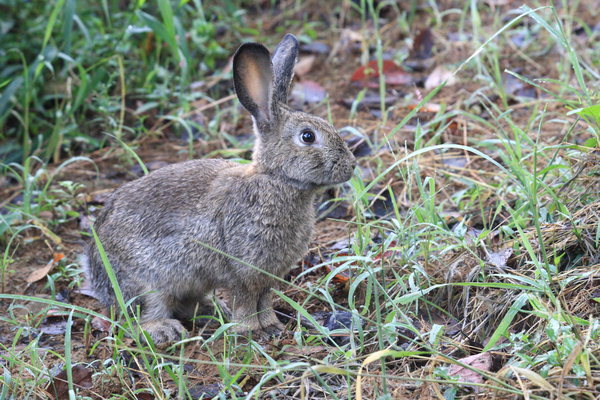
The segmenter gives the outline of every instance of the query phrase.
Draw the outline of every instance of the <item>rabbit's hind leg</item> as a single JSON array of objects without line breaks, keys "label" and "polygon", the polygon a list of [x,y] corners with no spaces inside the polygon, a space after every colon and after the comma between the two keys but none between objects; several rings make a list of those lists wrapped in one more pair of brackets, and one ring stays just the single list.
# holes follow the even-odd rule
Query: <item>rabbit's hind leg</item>
[{"label": "rabbit's hind leg", "polygon": [[231,292],[231,305],[233,316],[233,322],[239,323],[233,329],[238,333],[244,334],[250,332],[261,333],[262,327],[258,318],[258,303],[259,297],[258,293],[247,288],[239,288],[239,287]]},{"label": "rabbit's hind leg", "polygon": [[284,325],[278,319],[273,309],[272,302],[272,295],[269,288],[266,288],[260,295],[258,299],[258,318],[262,329],[267,335],[272,336],[277,335],[284,330]]}]

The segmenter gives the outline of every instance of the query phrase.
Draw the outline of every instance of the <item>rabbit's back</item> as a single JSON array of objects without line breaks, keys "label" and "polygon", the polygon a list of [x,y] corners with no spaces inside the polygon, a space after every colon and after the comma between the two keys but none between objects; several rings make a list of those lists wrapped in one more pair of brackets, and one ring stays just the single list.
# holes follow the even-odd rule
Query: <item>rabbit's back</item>
[{"label": "rabbit's back", "polygon": [[[214,203],[210,197],[214,195],[213,187],[217,175],[230,168],[237,168],[239,164],[224,160],[209,159],[191,161],[167,166],[122,186],[112,194],[94,224],[97,233],[126,298],[131,298],[149,290],[154,290],[160,286],[179,285],[172,280],[184,277],[186,264],[193,255],[189,254],[194,246],[188,245],[191,240],[215,242],[218,226],[214,222]],[[83,258],[83,265],[96,293],[105,304],[113,304],[113,291],[95,243],[89,243]],[[173,267],[182,268],[178,272]]]},{"label": "rabbit's back", "polygon": [[96,224],[101,225],[112,223],[129,226],[133,229],[155,229],[154,223],[163,222],[167,220],[176,221],[169,216],[174,212],[181,212],[195,208],[211,192],[210,187],[214,182],[216,176],[226,169],[239,166],[239,164],[230,161],[218,159],[208,159],[204,160],[196,160],[170,165],[155,171],[150,174],[121,186],[112,194],[104,209],[100,214]]}]

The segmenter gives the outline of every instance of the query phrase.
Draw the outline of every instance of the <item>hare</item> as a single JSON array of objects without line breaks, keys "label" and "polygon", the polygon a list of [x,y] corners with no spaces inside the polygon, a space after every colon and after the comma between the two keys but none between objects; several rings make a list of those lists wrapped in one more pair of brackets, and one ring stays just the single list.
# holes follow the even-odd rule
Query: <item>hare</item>
[{"label": "hare", "polygon": [[[232,316],[237,332],[274,335],[284,328],[273,311],[270,288],[306,253],[315,222],[315,197],[321,188],[350,180],[356,164],[354,157],[334,127],[321,118],[290,109],[286,104],[298,50],[298,41],[288,33],[277,46],[272,59],[268,50],[259,43],[244,43],[233,56],[233,86],[240,102],[251,115],[256,139],[251,163],[243,165],[222,159],[193,160],[164,167],[118,188],[110,197],[94,225],[117,279],[125,300],[135,299],[134,304],[140,306],[142,326],[156,344],[179,340],[186,332],[179,320],[212,311],[209,297],[217,287],[230,290]],[[114,292],[95,244],[89,242],[81,261],[92,287],[106,306],[114,305]]]}]

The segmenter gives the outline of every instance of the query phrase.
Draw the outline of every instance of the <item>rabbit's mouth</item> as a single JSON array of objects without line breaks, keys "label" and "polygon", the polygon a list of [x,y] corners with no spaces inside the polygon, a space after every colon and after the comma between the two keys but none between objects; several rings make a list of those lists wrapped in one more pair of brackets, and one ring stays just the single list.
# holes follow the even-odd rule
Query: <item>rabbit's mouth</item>
[{"label": "rabbit's mouth", "polygon": [[340,160],[335,160],[333,164],[330,169],[331,174],[329,180],[326,184],[338,184],[343,183],[351,179],[354,173],[356,162],[354,159],[350,160],[342,159],[338,159]]}]

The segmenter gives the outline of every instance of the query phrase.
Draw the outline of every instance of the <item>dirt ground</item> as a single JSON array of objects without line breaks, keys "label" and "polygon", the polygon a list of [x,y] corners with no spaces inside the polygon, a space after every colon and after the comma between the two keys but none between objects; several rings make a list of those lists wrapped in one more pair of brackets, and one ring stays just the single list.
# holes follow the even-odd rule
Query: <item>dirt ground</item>
[{"label": "dirt ground", "polygon": [[[394,23],[379,28],[386,45],[394,44],[410,53],[404,64],[414,65],[414,70],[399,74],[407,83],[387,86],[386,101],[392,109],[384,125],[381,118],[379,88],[369,88],[354,114],[350,109],[362,87],[349,79],[360,66],[361,36],[366,33],[357,23],[348,23],[345,31],[320,36],[317,41],[333,50],[325,53],[302,51],[300,61],[312,57],[312,64],[296,81],[297,90],[319,97],[322,89],[329,95],[329,106],[303,101],[302,95],[292,95],[292,104],[332,120],[338,128],[354,126],[366,135],[388,135],[429,91],[423,87],[436,67],[450,69],[457,66],[477,49],[474,41],[457,39],[455,35],[459,16],[451,15],[442,24],[430,29],[428,15],[418,15],[434,46],[429,54],[418,56],[418,51],[427,52],[427,43],[410,48],[421,31],[408,39]],[[80,215],[57,224],[58,212],[39,216],[48,228],[24,230],[19,236],[17,250],[3,280],[2,293],[56,300],[100,313],[106,312],[85,289],[82,276],[74,268],[86,240],[90,219],[99,211],[112,190],[142,174],[141,168],[117,145],[87,155],[96,165],[83,161],[71,164],[54,177],[54,183],[67,180],[83,184],[84,188],[78,191],[75,209]],[[460,74],[454,84],[443,89],[405,125],[391,136],[387,147],[375,153],[367,144],[344,133],[356,152],[363,155],[358,162],[366,182],[376,177],[377,165],[387,166],[415,147],[415,130],[418,124],[431,124],[440,107],[470,112],[491,123],[496,123],[475,97],[482,84],[472,79],[473,69]],[[29,301],[16,303],[0,299],[0,307],[15,317],[0,320],[0,341],[4,349],[25,349],[34,338],[39,337],[37,355],[50,370],[59,370],[63,362],[55,354],[63,354],[68,311]],[[346,247],[355,230],[353,205],[347,202],[335,203],[328,217],[319,221],[308,254],[287,277],[301,287],[317,284],[330,271],[326,268],[304,272]],[[468,186],[453,177],[464,175],[477,182],[492,180],[497,172],[488,162],[465,152],[455,151],[453,155],[429,153],[417,159],[421,176],[434,178],[439,191],[437,201],[450,204],[453,196]],[[237,343],[222,339],[186,347],[185,354],[175,355],[200,361],[185,366],[191,383],[198,393],[210,393],[211,388],[218,391],[223,382],[217,363],[226,347],[229,359],[259,366],[268,363],[263,356],[246,346],[242,337]],[[108,370],[111,362],[125,362],[115,354],[110,329],[97,318],[78,316],[72,320],[72,360]],[[135,151],[151,170],[188,159],[188,145],[168,122],[155,117],[144,121],[151,133],[132,143]],[[540,56],[523,57],[516,38],[512,48],[500,49],[501,70],[508,69],[532,77],[556,77],[561,54],[553,49]],[[507,75],[505,81],[513,123],[527,128],[533,107],[539,106],[547,95],[531,85],[515,81]],[[264,351],[275,360],[311,361],[324,359],[332,349],[326,345],[298,347],[292,330],[264,344]],[[440,144],[450,143],[468,146],[490,134],[485,124],[475,123],[463,114],[438,122],[447,125],[441,134]],[[445,282],[451,266],[456,266],[452,280],[459,282],[470,270],[472,261],[455,254],[424,266],[433,278]],[[400,211],[407,211],[412,198],[418,198],[418,188],[409,186],[397,175],[390,174],[375,187],[383,195],[391,188]],[[139,381],[144,373],[134,360],[129,360],[133,379],[124,383],[119,376],[104,375],[103,382],[94,382],[94,397],[103,398]],[[220,119],[221,128],[242,139],[250,137],[251,119],[243,112],[243,117],[236,122],[226,116]],[[307,294],[292,287],[284,290],[286,295],[306,307],[307,311],[316,316],[329,310],[327,304],[314,300],[304,303]],[[546,123],[539,137],[539,146],[561,143],[564,136],[564,123]],[[193,144],[195,158],[222,151],[226,144],[223,140],[200,137]],[[231,106],[234,99],[217,104],[201,103],[187,118],[210,121],[217,109]],[[349,277],[341,276],[332,280],[334,300],[345,307],[348,303]],[[19,202],[22,188],[8,180],[0,187],[3,204]],[[476,230],[482,218],[495,218],[494,225],[501,225],[508,214],[493,209],[488,216],[471,213],[466,224]],[[411,386],[395,388],[397,398],[429,397],[431,392]],[[296,312],[279,298],[274,306],[284,322],[294,323]],[[439,312],[419,322],[427,327],[437,323],[462,328]],[[390,210],[389,197],[370,204],[374,216],[383,218]],[[595,274],[579,289],[596,298],[600,274]],[[32,274],[51,263],[58,253],[64,255],[41,279],[31,282]],[[240,387],[249,392],[258,382],[261,372],[247,374]],[[448,222],[465,220],[464,212],[448,207],[443,214]],[[550,116],[564,115],[567,110],[557,103],[540,106]],[[584,11],[594,3],[582,1],[577,15],[593,27],[592,15]],[[218,323],[204,327],[193,327],[194,333],[207,338],[217,329]],[[583,317],[600,314],[597,304],[589,303],[577,313]],[[375,394],[381,381],[373,375],[362,384]],[[327,190],[323,199],[346,195],[347,188]],[[594,152],[588,160],[568,160],[592,168],[598,157]],[[392,268],[398,260],[393,254],[385,254],[385,267]],[[483,203],[494,204],[494,193],[487,193]],[[598,189],[598,181],[589,180],[590,193]],[[416,362],[410,368],[414,372],[424,364]],[[585,36],[575,34],[575,38],[585,45]],[[491,101],[501,106],[501,98],[492,96]],[[557,83],[547,83],[549,91],[557,88]],[[56,278],[51,290],[47,276]],[[390,364],[389,368],[409,368],[404,365]],[[164,383],[168,388],[174,382],[166,377]],[[232,86],[227,79],[216,85]],[[298,376],[289,376],[290,382],[297,382]],[[590,136],[581,135],[577,140],[583,141]],[[248,157],[247,150],[237,155]],[[48,167],[49,175],[57,165]]]}]

